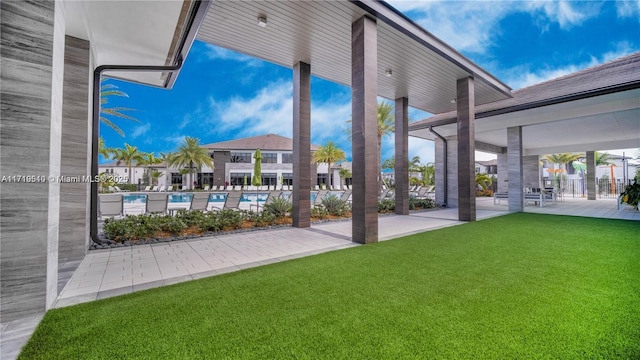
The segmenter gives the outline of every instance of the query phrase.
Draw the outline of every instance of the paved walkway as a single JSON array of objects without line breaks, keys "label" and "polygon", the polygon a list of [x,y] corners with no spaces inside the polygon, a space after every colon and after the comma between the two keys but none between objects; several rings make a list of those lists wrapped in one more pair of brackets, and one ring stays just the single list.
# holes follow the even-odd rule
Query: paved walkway
[{"label": "paved walkway", "polygon": [[[54,307],[61,307],[129,293],[137,291],[187,281],[306,256],[352,247],[360,245],[351,242],[351,221],[344,221],[313,225],[309,229],[286,228],[256,231],[141,246],[92,251],[81,261],[72,259],[61,264],[60,293]],[[464,223],[457,220],[457,209],[440,209],[403,216],[388,215],[379,217],[379,237],[381,241]],[[618,211],[616,199],[599,199],[593,202],[582,199],[566,199],[560,202],[543,207],[525,206],[525,212],[529,212],[640,220],[640,213],[627,206]],[[0,360],[15,359],[41,319],[42,314],[17,321],[2,324]],[[493,205],[493,198],[477,198],[477,220],[508,214],[508,205]]]}]

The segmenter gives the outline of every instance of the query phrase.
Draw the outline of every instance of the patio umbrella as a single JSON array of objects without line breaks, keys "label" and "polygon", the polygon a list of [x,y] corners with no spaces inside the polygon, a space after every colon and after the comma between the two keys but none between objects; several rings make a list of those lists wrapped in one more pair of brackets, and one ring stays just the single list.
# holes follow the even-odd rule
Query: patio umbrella
[{"label": "patio umbrella", "polygon": [[256,204],[257,206],[259,202],[258,195],[258,187],[262,185],[261,174],[261,161],[262,157],[260,149],[257,149],[253,157],[255,159],[254,166],[254,174],[252,180],[252,185],[257,187],[256,188]]}]

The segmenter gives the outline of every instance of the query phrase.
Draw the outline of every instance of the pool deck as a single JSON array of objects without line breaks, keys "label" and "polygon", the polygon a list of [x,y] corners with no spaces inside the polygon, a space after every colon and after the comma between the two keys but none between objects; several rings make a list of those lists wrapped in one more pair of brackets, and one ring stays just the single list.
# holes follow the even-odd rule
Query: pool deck
[{"label": "pool deck", "polygon": [[[60,293],[53,308],[58,308],[178,283],[317,254],[359,246],[351,241],[351,220],[317,224],[305,229],[287,227],[238,233],[138,246],[90,251],[84,259],[62,262],[60,270]],[[405,216],[388,215],[379,217],[379,240],[386,241],[408,235],[461,224],[457,219],[457,209],[437,209]],[[582,199],[566,199],[555,204],[548,204],[541,208],[533,205],[525,206],[525,212],[623,219],[640,221],[640,213],[627,206],[618,211],[616,199],[599,199],[593,202]],[[37,315],[27,318],[1,324],[0,360],[15,359],[43,316]],[[493,205],[493,198],[477,198],[477,220],[508,214],[508,205]]]}]

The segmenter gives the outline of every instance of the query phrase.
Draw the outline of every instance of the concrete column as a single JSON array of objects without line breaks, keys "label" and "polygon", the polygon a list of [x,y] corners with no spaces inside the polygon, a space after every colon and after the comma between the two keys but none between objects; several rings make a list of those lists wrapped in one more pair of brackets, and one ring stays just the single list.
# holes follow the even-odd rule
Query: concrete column
[{"label": "concrete column", "polygon": [[227,173],[226,164],[230,162],[230,151],[213,151],[214,174],[214,178],[213,185],[216,186],[225,186],[225,184],[228,180],[226,174]]},{"label": "concrete column", "polygon": [[364,15],[352,24],[352,148],[353,164],[352,241],[359,243],[372,243],[378,241],[378,222],[377,205],[378,183],[378,154],[380,150],[377,143],[377,25],[375,20]]},{"label": "concrete column", "polygon": [[586,172],[586,176],[587,198],[589,200],[596,200],[596,168],[595,155],[595,151],[586,151],[586,165],[587,167]]},{"label": "concrete column", "polygon": [[293,226],[302,228],[306,227],[310,227],[310,217],[311,159],[310,136],[311,127],[310,118],[310,96],[311,84],[310,65],[302,62],[297,62],[293,68],[293,181],[292,208]]},{"label": "concrete column", "polygon": [[457,80],[457,135],[458,162],[457,166],[458,170],[458,216],[460,221],[476,221],[475,186],[475,137],[474,82],[472,77],[462,78]]},{"label": "concrete column", "polygon": [[[42,313],[53,304],[57,295],[58,247],[60,202],[60,184],[54,181],[48,183],[47,176],[60,176],[60,163],[63,91],[64,57],[64,15],[60,2],[12,1],[1,1],[0,6],[0,31],[2,39],[0,50],[2,55],[0,87],[0,175],[17,180],[3,183],[0,187],[0,237],[1,241],[0,268],[0,318],[5,322],[34,314]],[[41,176],[37,182],[27,182],[26,176]]]},{"label": "concrete column", "polygon": [[[82,177],[90,174],[89,129],[90,124],[88,106],[90,97],[89,84],[91,76],[90,61],[90,49],[88,41],[72,37],[66,35],[65,42],[65,48],[64,79],[61,158],[61,176]],[[75,259],[84,257],[90,244],[89,229],[90,187],[88,182],[60,183],[60,225],[59,242],[60,262],[69,259]]]},{"label": "concrete column", "polygon": [[521,212],[524,210],[523,193],[523,173],[522,126],[507,128],[507,137],[508,177],[509,211],[516,212]]},{"label": "concrete column", "polygon": [[508,157],[506,153],[498,153],[497,156],[497,173],[498,171],[497,178],[498,183],[497,186],[497,193],[508,193]]},{"label": "concrete column", "polygon": [[448,200],[445,192],[445,188],[449,185],[445,186],[447,174],[445,167],[445,159],[447,155],[445,148],[446,145],[444,141],[436,137],[434,144],[435,156],[435,201],[437,206],[447,206],[447,202]]},{"label": "concrete column", "polygon": [[399,215],[409,215],[409,192],[408,159],[408,99],[405,97],[396,99],[395,104],[395,213]]},{"label": "concrete column", "polygon": [[540,164],[538,155],[533,155],[529,156],[523,156],[522,160],[523,164],[523,188],[541,188],[540,175]]}]

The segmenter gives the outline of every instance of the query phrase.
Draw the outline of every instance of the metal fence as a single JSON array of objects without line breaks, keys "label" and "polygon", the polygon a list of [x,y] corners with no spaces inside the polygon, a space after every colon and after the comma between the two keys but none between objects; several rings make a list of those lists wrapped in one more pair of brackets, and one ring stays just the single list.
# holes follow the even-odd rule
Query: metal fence
[{"label": "metal fence", "polygon": [[[610,179],[596,179],[596,193],[598,198],[617,198],[624,190],[626,186],[632,184],[632,180],[630,180],[626,183],[621,179],[617,179],[612,182]],[[564,179],[560,181],[560,192],[566,197],[578,198],[587,196],[586,180],[578,179]],[[559,188],[557,180],[545,179],[543,182],[544,187],[553,187],[557,189]]]}]

